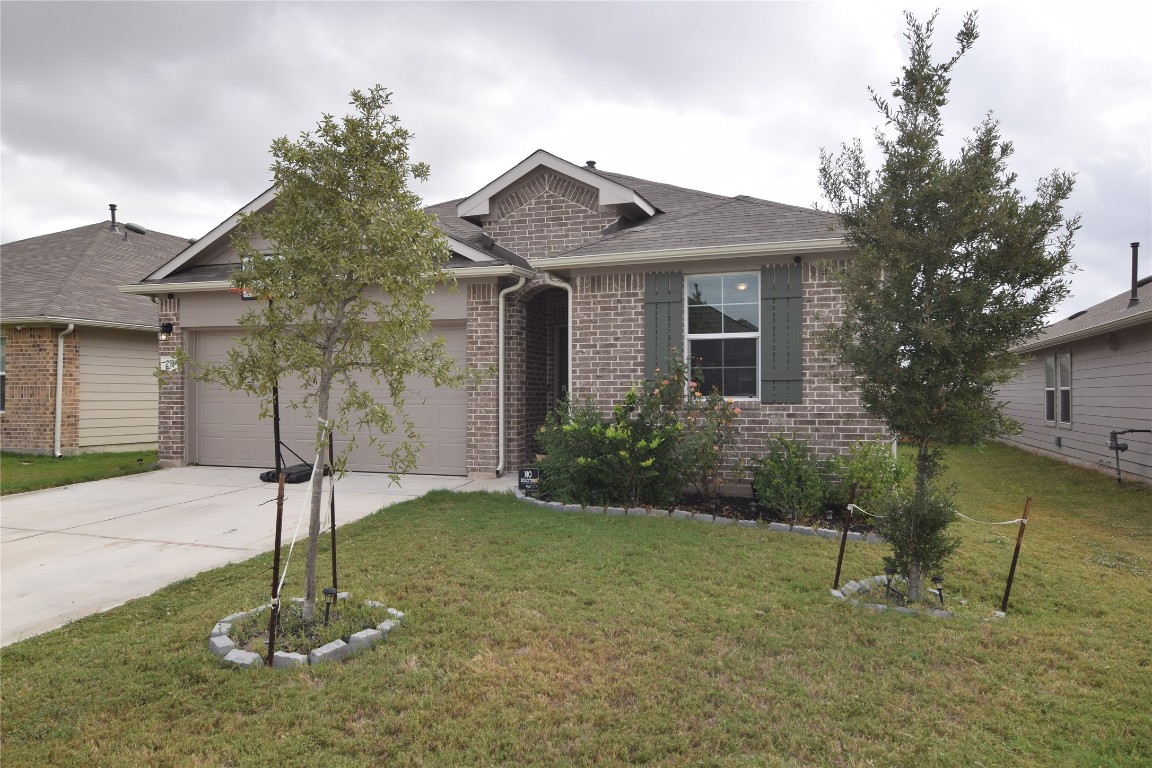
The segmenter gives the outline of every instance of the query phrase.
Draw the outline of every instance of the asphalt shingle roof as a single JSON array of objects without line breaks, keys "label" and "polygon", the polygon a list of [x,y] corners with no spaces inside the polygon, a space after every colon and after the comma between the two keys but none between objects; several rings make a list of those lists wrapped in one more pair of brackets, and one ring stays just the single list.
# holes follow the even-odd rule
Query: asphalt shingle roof
[{"label": "asphalt shingle roof", "polygon": [[[836,227],[836,217],[830,213],[743,196],[730,197],[596,169],[584,169],[636,191],[658,209],[654,216],[565,252],[552,254],[558,256],[600,255],[671,249],[813,240],[840,237],[844,233]],[[456,216],[457,206],[464,198],[429,206],[426,210],[435,214],[446,233],[483,251],[482,228]]]},{"label": "asphalt shingle roof", "polygon": [[1143,315],[1152,321],[1152,276],[1139,280],[1137,294],[1139,301],[1136,305],[1129,307],[1130,290],[1106,300],[1083,311],[1051,324],[1045,328],[1033,339],[1026,342],[1029,347],[1058,343],[1062,338],[1079,335],[1094,328]]},{"label": "asphalt shingle roof", "polygon": [[144,235],[130,233],[125,241],[123,229],[117,233],[110,229],[111,221],[0,245],[0,318],[66,318],[89,322],[155,326],[157,322],[156,308],[147,297],[124,294],[117,290],[117,286],[136,282],[169,260],[188,245],[187,239],[152,231]]}]

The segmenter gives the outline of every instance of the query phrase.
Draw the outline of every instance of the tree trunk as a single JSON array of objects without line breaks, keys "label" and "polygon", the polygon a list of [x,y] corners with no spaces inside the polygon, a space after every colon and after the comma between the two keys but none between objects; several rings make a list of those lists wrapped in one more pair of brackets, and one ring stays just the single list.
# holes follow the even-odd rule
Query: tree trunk
[{"label": "tree trunk", "polygon": [[[923,436],[920,441],[917,457],[917,472],[915,480],[915,484],[913,505],[910,511],[915,525],[923,507],[922,504],[927,497],[929,481],[932,473],[931,458],[927,436]],[[909,571],[907,575],[907,596],[910,603],[921,600],[924,568],[922,560],[915,556],[914,550],[909,567]],[[914,547],[917,538],[913,537]]]},{"label": "tree trunk", "polygon": [[322,371],[318,388],[316,443],[319,450],[319,459],[315,462],[312,472],[308,544],[306,552],[305,597],[303,608],[303,617],[305,621],[312,621],[315,613],[317,587],[316,580],[316,570],[322,521],[321,508],[323,485],[323,469],[327,443],[331,438],[331,433],[324,426],[328,419],[332,376],[329,371]]}]

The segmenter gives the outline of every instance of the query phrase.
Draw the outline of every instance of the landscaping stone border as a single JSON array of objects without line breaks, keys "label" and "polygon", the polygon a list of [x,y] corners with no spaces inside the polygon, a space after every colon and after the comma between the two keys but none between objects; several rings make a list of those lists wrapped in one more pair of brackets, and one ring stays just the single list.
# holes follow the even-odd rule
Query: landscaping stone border
[{"label": "landscaping stone border", "polygon": [[[758,520],[740,520],[677,509],[668,510],[664,509],[636,507],[632,508],[589,506],[585,507],[577,504],[563,504],[559,502],[549,502],[526,495],[517,487],[514,492],[516,498],[524,502],[552,511],[575,512],[611,516],[638,516],[670,518],[676,520],[693,520],[700,522],[722,525],[733,525],[750,528],[764,526]],[[838,540],[842,534],[840,530],[802,526],[792,526],[785,523],[772,522],[767,524],[767,530],[771,532],[789,533]],[[848,532],[848,540],[872,544],[885,542],[884,538],[878,534],[865,534],[858,532]]]},{"label": "landscaping stone border", "polygon": [[[275,651],[272,668],[290,668],[313,665],[342,660],[355,653],[372,647],[383,640],[394,628],[403,622],[406,614],[394,608],[387,608],[386,612],[393,618],[386,620],[373,629],[365,629],[350,636],[348,644],[339,638],[307,654]],[[209,652],[220,658],[225,666],[245,669],[265,666],[264,658],[257,653],[240,649],[228,635],[233,622],[268,611],[272,605],[266,604],[250,610],[235,613],[225,617],[216,623],[209,636],[208,645]],[[373,608],[385,608],[384,604],[366,599],[363,604]],[[349,592],[339,592],[336,599],[348,599]],[[303,602],[305,598],[291,597],[292,602]]]},{"label": "landscaping stone border", "polygon": [[[887,581],[887,575],[879,575],[859,581],[854,580],[846,583],[838,589],[830,590],[833,597],[842,600],[847,600],[851,605],[864,607],[871,610],[880,611],[891,611],[904,615],[925,615],[940,618],[951,618],[954,613],[941,609],[914,608],[902,606],[893,607],[878,603],[867,603],[851,595],[865,595],[870,592],[872,588],[885,585]],[[894,580],[903,582],[902,578],[894,576]]]}]

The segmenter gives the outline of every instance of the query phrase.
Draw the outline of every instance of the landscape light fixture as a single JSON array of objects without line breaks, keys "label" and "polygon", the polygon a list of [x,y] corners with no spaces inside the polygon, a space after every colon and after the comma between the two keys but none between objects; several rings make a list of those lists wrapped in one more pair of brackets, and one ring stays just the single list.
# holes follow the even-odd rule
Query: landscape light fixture
[{"label": "landscape light fixture", "polygon": [[338,592],[335,587],[327,587],[322,590],[325,600],[325,626],[327,626],[329,622],[331,606],[336,602]]},{"label": "landscape light fixture", "polygon": [[174,332],[174,324],[169,322],[170,323],[164,323],[160,326],[160,330],[158,335],[161,342],[169,340]]},{"label": "landscape light fixture", "polygon": [[936,592],[942,608],[944,607],[944,600],[942,588],[943,577],[941,573],[931,576],[931,580],[935,587]]}]

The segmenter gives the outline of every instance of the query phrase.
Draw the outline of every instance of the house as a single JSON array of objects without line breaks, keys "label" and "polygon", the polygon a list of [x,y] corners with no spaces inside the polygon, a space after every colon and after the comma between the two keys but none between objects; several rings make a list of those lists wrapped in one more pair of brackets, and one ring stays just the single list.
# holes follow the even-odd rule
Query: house
[{"label": "house", "polygon": [[58,455],[97,451],[138,450],[156,448],[158,387],[154,375],[158,359],[157,308],[145,297],[122,294],[116,288],[163,264],[188,245],[188,240],[116,222],[114,204],[110,221],[5,244],[0,249],[0,448],[10,451]]},{"label": "house", "polygon": [[[830,453],[883,433],[883,425],[866,419],[855,397],[839,390],[830,379],[831,365],[818,359],[813,336],[823,322],[835,322],[840,305],[825,268],[851,256],[828,213],[743,196],[727,197],[604,171],[591,162],[579,166],[540,149],[467,197],[431,206],[450,242],[457,289],[442,289],[429,296],[435,330],[459,361],[471,369],[497,373],[459,390],[436,390],[416,380],[407,407],[425,443],[417,472],[457,474],[509,472],[533,460],[535,430],[564,395],[608,406],[678,353],[689,352],[707,381],[740,403],[741,454],[760,455],[766,436],[790,432]],[[240,296],[227,291],[236,254],[228,242],[238,218],[233,216],[128,290],[157,298],[161,320],[176,329],[162,355],[182,345],[195,360],[221,361],[237,335],[236,318],[246,309]],[[259,407],[250,397],[175,375],[160,392],[160,449],[162,462],[270,467],[274,454],[270,424],[258,420]],[[303,413],[285,410],[281,429],[286,443],[301,454],[310,449],[314,429]],[[384,471],[377,453],[362,438],[348,461],[352,470]],[[275,203],[271,189],[241,210],[255,212]]]},{"label": "house", "polygon": [[1048,326],[1037,337],[1017,349],[1027,357],[1019,377],[999,391],[998,396],[1008,403],[1004,412],[1022,425],[1022,433],[1003,440],[1040,454],[1057,457],[1074,464],[1115,472],[1116,452],[1109,449],[1110,433],[1134,429],[1147,431],[1122,435],[1119,442],[1128,444],[1128,450],[1119,454],[1123,477],[1152,482],[1152,422],[1152,276],[1136,280],[1137,244],[1133,244],[1132,289]]}]

